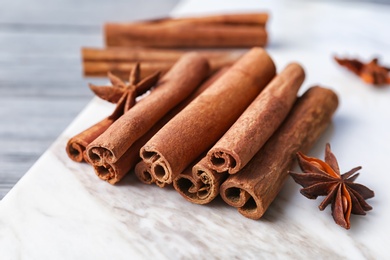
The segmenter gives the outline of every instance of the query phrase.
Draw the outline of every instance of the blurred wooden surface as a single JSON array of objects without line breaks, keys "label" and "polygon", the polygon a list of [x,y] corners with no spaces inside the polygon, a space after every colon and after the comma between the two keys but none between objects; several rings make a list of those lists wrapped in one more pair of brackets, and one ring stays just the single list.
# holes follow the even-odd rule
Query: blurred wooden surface
[{"label": "blurred wooden surface", "polygon": [[87,86],[88,82],[99,83],[94,79],[83,79],[80,60],[80,47],[85,46],[99,47],[103,46],[102,25],[105,21],[127,21],[165,16],[180,0],[151,0],[147,1],[125,0],[112,1],[108,0],[81,1],[71,0],[37,0],[33,1],[23,0],[1,0],[0,5],[0,158],[0,200],[6,194],[83,108],[93,96]]}]

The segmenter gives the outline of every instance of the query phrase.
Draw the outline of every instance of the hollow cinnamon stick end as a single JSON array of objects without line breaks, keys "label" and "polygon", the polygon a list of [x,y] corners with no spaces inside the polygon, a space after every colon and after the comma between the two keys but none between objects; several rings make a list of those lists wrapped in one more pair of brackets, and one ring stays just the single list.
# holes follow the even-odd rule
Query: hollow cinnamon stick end
[{"label": "hollow cinnamon stick end", "polygon": [[120,181],[121,178],[118,176],[117,175],[114,168],[109,165],[104,165],[106,166],[100,165],[95,165],[94,168],[95,174],[102,180],[106,181],[111,184],[113,185]]},{"label": "hollow cinnamon stick end", "polygon": [[254,196],[249,191],[250,189],[237,188],[233,182],[226,181],[221,185],[220,190],[220,194],[222,198],[225,202],[231,206],[238,208],[239,213],[248,218],[257,220],[262,217],[266,209],[263,205],[261,198]]},{"label": "hollow cinnamon stick end", "polygon": [[68,155],[69,158],[76,162],[81,162],[85,161],[84,158],[85,147],[72,138],[68,141],[68,142],[66,146],[66,151]]},{"label": "hollow cinnamon stick end", "polygon": [[216,146],[211,149],[208,153],[206,157],[207,159],[207,166],[211,169],[219,173],[224,173],[228,172],[230,174],[234,174],[238,172],[241,168],[242,163],[240,159],[240,156],[236,154],[232,151],[230,151],[221,147]]},{"label": "hollow cinnamon stick end", "polygon": [[173,184],[174,188],[187,200],[193,203],[198,204],[208,204],[218,196],[220,184],[226,179],[226,175],[216,173],[216,172],[208,167],[206,163],[206,157],[203,157],[199,162],[191,164],[191,165],[174,179]]},{"label": "hollow cinnamon stick end", "polygon": [[156,180],[155,179],[151,173],[150,168],[150,166],[143,161],[141,161],[136,165],[134,170],[137,177],[140,181],[146,184],[151,184],[155,183]]}]

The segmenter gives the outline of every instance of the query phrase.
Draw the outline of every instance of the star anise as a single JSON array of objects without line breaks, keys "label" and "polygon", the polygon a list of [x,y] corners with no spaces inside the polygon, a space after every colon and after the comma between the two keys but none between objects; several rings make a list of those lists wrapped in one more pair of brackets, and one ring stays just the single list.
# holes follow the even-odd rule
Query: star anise
[{"label": "star anise", "polygon": [[389,71],[390,73],[390,68],[385,67],[378,64],[378,58],[373,58],[369,63],[364,63],[356,59],[341,59],[334,57],[338,64],[345,67],[361,78],[364,82],[378,86],[383,85],[390,84],[390,78]]},{"label": "star anise", "polygon": [[331,151],[328,143],[325,150],[325,162],[319,159],[310,157],[298,152],[297,157],[300,168],[305,173],[299,173],[289,172],[296,183],[300,184],[303,188],[300,190],[301,194],[310,199],[315,199],[319,196],[327,196],[319,206],[319,210],[323,210],[331,203],[332,205],[332,214],[334,219],[337,224],[347,229],[350,228],[350,214],[365,215],[367,211],[373,208],[364,200],[374,197],[374,192],[363,185],[354,182],[359,174],[360,166],[353,169],[341,175],[336,157]]},{"label": "star anise", "polygon": [[113,86],[97,86],[89,84],[90,89],[98,96],[103,99],[112,103],[116,103],[117,105],[111,117],[116,119],[122,115],[127,111],[133,106],[135,105],[137,97],[143,94],[156,84],[160,76],[160,72],[157,72],[145,78],[141,82],[140,75],[140,65],[138,62],[134,67],[130,73],[128,85],[120,79],[108,71],[108,77],[112,85]]}]

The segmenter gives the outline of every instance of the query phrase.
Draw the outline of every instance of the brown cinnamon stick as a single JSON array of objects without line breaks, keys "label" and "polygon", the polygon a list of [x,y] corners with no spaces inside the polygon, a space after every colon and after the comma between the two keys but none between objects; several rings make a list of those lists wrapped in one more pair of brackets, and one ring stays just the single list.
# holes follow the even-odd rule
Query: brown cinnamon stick
[{"label": "brown cinnamon stick", "polygon": [[218,173],[210,168],[207,163],[207,158],[203,157],[200,161],[193,165],[191,165],[185,170],[177,176],[173,182],[174,188],[187,200],[193,203],[200,204],[206,204],[210,202],[218,196],[220,190],[220,186],[229,174],[225,173],[225,174]]},{"label": "brown cinnamon stick", "polygon": [[[170,111],[161,119],[145,134],[141,137],[132,145],[127,150],[116,162],[109,162],[105,161],[95,162],[94,167],[95,172],[101,180],[105,180],[112,184],[119,182],[127,173],[131,171],[134,167],[141,159],[139,155],[139,152],[142,146],[170,120],[194,99],[227,71],[229,67],[227,67],[220,70],[212,75],[199,87],[187,98],[174,108]],[[146,183],[150,182],[149,178],[140,180]],[[138,176],[136,168],[135,171],[138,177],[148,177],[144,175]],[[153,178],[153,183],[157,182]]]},{"label": "brown cinnamon stick", "polygon": [[80,162],[85,161],[86,157],[85,152],[86,147],[94,140],[104,132],[115,120],[115,119],[111,117],[107,117],[102,120],[101,121],[85,130],[71,138],[69,140],[67,144],[66,149],[68,155],[73,161]]},{"label": "brown cinnamon stick", "polygon": [[275,75],[275,67],[273,62],[263,48],[253,48],[245,54],[218,80],[185,108],[169,122],[155,135],[149,140],[141,150],[141,156],[144,161],[152,165],[151,169],[153,174],[156,179],[162,182],[171,183],[187,166],[208,149],[222,136],[253,100]]},{"label": "brown cinnamon stick", "polygon": [[219,14],[203,16],[195,17],[173,18],[165,18],[148,21],[145,23],[179,23],[183,24],[187,23],[195,25],[196,24],[204,25],[209,24],[218,24],[241,25],[256,25],[265,26],[267,22],[269,17],[268,13],[262,12],[256,13],[241,13],[223,14]]},{"label": "brown cinnamon stick", "polygon": [[131,62],[140,61],[167,61],[176,62],[187,51],[181,50],[157,49],[149,48],[131,47],[133,48],[121,47],[113,47],[101,49],[99,48],[94,48],[86,47],[81,49],[81,53],[83,61],[87,61],[91,62],[96,61],[133,61]]},{"label": "brown cinnamon stick", "polygon": [[[113,47],[101,49],[100,48],[96,48],[84,47],[81,51],[83,61],[93,62],[96,61],[118,61],[116,62],[127,61],[133,62],[150,61],[166,62],[168,61],[172,62],[176,62],[181,56],[188,52],[187,50],[171,49],[157,49],[153,48],[131,47]],[[238,50],[196,50],[199,54],[203,55],[210,60],[223,58],[233,60],[237,60],[241,56],[242,52]]]},{"label": "brown cinnamon stick", "polygon": [[315,142],[329,124],[332,116],[338,105],[338,99],[335,93],[329,89],[318,87],[313,87],[306,92],[302,97],[298,99],[292,110],[285,121],[265,145],[238,174],[232,175],[221,185],[220,193],[224,201],[233,207],[237,207],[239,212],[246,217],[254,219],[259,219],[264,213],[275,198],[280,190],[285,180],[288,175],[288,171],[292,165],[295,154],[299,151],[307,151]]},{"label": "brown cinnamon stick", "polygon": [[[83,73],[85,76],[96,77],[107,77],[107,73],[110,72],[116,75],[122,79],[126,79],[128,76],[128,71],[132,70],[138,62],[121,62],[101,61],[97,61],[91,62],[87,61],[83,63]],[[152,73],[156,71],[160,71],[162,75],[166,73],[174,64],[174,61],[140,61],[142,69],[141,72],[141,78],[144,78]]]},{"label": "brown cinnamon stick", "polygon": [[267,42],[267,32],[263,24],[229,23],[215,23],[179,22],[174,22],[171,20],[164,19],[147,22],[133,23],[107,23],[104,27],[106,43],[107,46],[138,46],[149,47],[172,48],[208,48],[213,47],[224,48],[239,47],[243,48],[257,46],[265,46]]},{"label": "brown cinnamon stick", "polygon": [[[114,47],[112,48],[101,49],[93,48],[83,48],[82,52],[84,76],[106,77],[108,72],[112,72],[121,77],[127,77],[127,73],[135,66],[136,62],[140,62],[142,67],[143,74],[141,77],[148,75],[153,71],[161,71],[164,75],[180,57],[188,51],[181,50],[154,49],[148,48],[137,48],[139,47],[129,48]],[[209,61],[211,67],[211,71],[216,71],[223,67],[232,65],[242,55],[242,51],[198,51],[200,54],[205,56]]]},{"label": "brown cinnamon stick", "polygon": [[87,154],[89,161],[93,164],[102,164],[103,162],[114,163],[127,151],[135,141],[150,130],[166,113],[183,100],[206,78],[209,73],[209,65],[207,60],[197,53],[190,53],[183,56],[159,82],[155,90],[148,96],[117,120],[101,135],[90,144],[87,148]]},{"label": "brown cinnamon stick", "polygon": [[151,166],[145,162],[141,160],[136,165],[134,171],[138,179],[142,182],[146,184],[153,184],[157,181],[156,180],[151,173]]},{"label": "brown cinnamon stick", "polygon": [[209,167],[218,172],[227,172],[230,174],[235,174],[245,166],[276,130],[288,114],[296,99],[298,90],[303,82],[305,76],[303,68],[298,63],[291,63],[278,75],[265,88],[217,143],[211,148],[207,155],[207,162]]}]

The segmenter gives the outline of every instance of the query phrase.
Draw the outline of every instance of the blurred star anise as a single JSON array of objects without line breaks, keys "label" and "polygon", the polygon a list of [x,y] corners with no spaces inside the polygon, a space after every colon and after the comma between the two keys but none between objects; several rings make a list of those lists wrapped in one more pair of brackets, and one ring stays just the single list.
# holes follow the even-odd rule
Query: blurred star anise
[{"label": "blurred star anise", "polygon": [[342,59],[335,57],[334,58],[338,64],[345,67],[355,74],[359,76],[363,81],[369,84],[372,84],[376,86],[382,86],[390,83],[390,68],[380,65],[378,58],[373,58],[369,63],[364,63],[356,59]]},{"label": "blurred star anise", "polygon": [[362,167],[357,167],[341,175],[336,157],[331,151],[328,143],[325,150],[325,162],[316,158],[306,156],[299,152],[297,153],[297,157],[300,168],[305,173],[299,173],[289,172],[295,182],[301,185],[304,188],[300,190],[301,194],[310,199],[315,199],[319,196],[327,196],[319,206],[319,210],[324,210],[331,202],[332,206],[332,214],[334,219],[337,224],[347,229],[350,228],[350,214],[365,215],[367,211],[373,208],[365,202],[366,199],[374,197],[374,192],[368,188],[360,184],[354,182],[360,173],[355,173]]},{"label": "blurred star anise", "polygon": [[139,96],[143,94],[156,84],[159,79],[160,73],[161,72],[157,72],[141,80],[140,75],[140,65],[138,62],[134,67],[130,73],[128,85],[119,78],[109,72],[108,77],[112,85],[113,86],[97,86],[90,84],[89,86],[92,91],[98,96],[103,99],[112,103],[116,103],[117,105],[111,117],[115,118],[115,119],[121,116],[133,106],[135,105],[137,96]]}]

